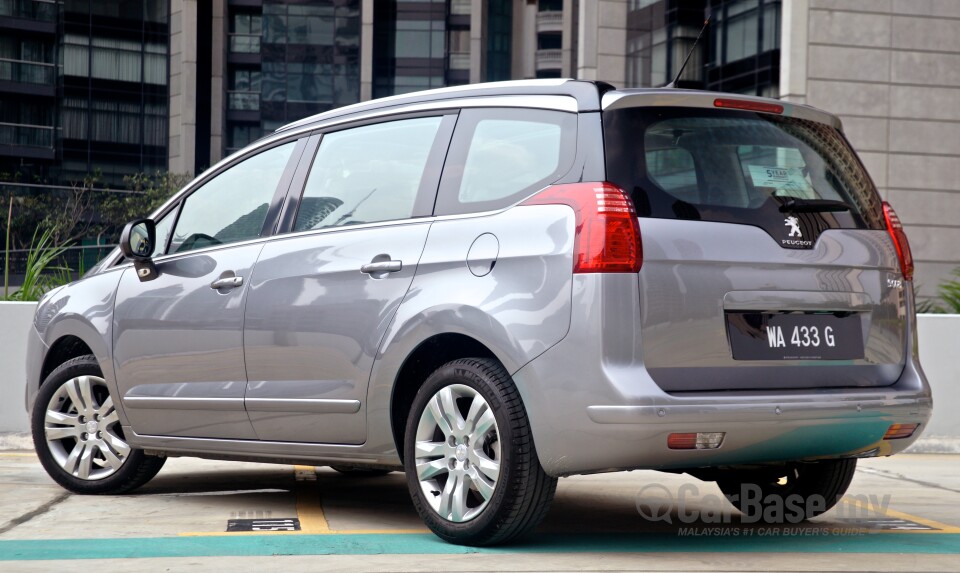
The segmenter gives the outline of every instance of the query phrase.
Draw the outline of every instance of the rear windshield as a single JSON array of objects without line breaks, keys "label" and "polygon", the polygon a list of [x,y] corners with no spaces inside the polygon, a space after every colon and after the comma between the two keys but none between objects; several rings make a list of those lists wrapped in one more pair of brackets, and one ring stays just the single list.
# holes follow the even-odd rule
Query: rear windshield
[{"label": "rear windshield", "polygon": [[[700,220],[751,224],[763,227],[783,227],[783,211],[802,203],[808,209],[822,209],[817,216],[823,228],[884,228],[881,201],[869,176],[841,133],[829,125],[791,117],[750,112],[690,108],[642,107],[605,111],[603,118],[608,180],[630,192],[640,217]],[[850,209],[836,207],[840,202]]]}]

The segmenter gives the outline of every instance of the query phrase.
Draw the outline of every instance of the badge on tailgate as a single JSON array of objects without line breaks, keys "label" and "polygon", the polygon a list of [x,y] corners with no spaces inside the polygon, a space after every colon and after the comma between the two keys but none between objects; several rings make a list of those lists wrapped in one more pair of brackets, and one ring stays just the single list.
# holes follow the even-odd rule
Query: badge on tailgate
[{"label": "badge on tailgate", "polygon": [[826,313],[783,312],[779,313],[738,312],[726,312],[727,327],[733,358],[737,360],[850,360],[864,357],[861,317],[857,312]]}]

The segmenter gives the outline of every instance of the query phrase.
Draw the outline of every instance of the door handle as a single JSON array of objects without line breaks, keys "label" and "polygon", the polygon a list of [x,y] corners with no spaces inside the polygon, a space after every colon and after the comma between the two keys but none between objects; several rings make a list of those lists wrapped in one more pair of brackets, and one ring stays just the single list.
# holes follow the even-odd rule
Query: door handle
[{"label": "door handle", "polygon": [[374,274],[396,272],[402,270],[402,261],[398,260],[389,260],[385,261],[372,262],[362,265],[360,269],[362,273],[369,274]]},{"label": "door handle", "polygon": [[230,289],[238,287],[243,284],[243,278],[240,276],[231,276],[217,279],[210,284],[211,288],[216,290],[225,289]]}]

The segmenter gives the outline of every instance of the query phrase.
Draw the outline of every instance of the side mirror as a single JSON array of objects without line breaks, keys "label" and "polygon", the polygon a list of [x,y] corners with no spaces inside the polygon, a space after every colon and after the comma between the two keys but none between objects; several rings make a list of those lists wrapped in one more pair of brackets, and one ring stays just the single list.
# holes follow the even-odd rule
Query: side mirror
[{"label": "side mirror", "polygon": [[157,277],[158,272],[152,260],[152,256],[156,243],[156,230],[154,221],[150,219],[140,219],[127,224],[122,231],[119,245],[123,256],[132,261],[141,282],[149,281]]}]

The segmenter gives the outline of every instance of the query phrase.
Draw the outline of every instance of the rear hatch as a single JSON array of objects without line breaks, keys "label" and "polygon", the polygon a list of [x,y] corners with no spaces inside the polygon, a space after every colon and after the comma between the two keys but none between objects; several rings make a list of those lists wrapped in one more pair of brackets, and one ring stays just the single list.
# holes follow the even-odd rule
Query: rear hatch
[{"label": "rear hatch", "polygon": [[903,281],[896,248],[885,223],[883,203],[867,173],[831,115],[808,108],[773,101],[705,93],[630,91],[605,94],[603,116],[607,178],[630,194],[640,218],[644,260],[640,273],[641,343],[644,362],[657,384],[666,391],[769,390],[842,387],[878,387],[893,384],[901,374],[905,359],[906,311]]}]

